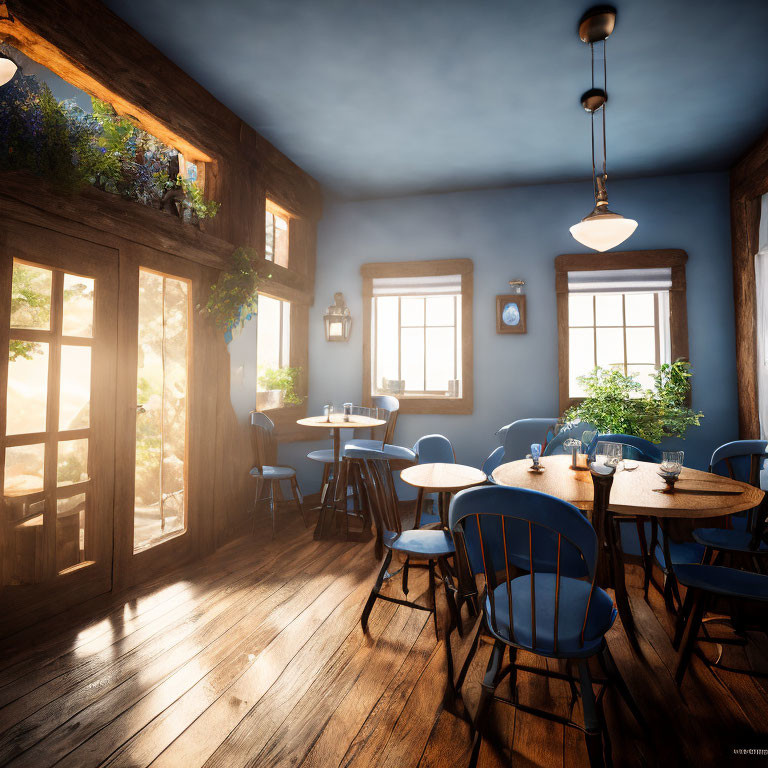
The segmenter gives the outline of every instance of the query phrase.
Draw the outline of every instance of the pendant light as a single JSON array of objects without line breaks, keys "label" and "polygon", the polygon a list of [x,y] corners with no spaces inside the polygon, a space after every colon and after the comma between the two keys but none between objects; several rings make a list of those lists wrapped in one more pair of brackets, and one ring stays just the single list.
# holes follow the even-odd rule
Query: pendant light
[{"label": "pendant light", "polygon": [[17,64],[13,60],[2,54],[0,54],[0,86],[4,85],[12,79],[18,68]]},{"label": "pendant light", "polygon": [[[620,244],[633,234],[637,226],[636,220],[625,218],[609,209],[606,186],[606,127],[605,112],[607,100],[606,41],[614,29],[617,12],[612,6],[597,6],[588,10],[581,19],[579,26],[579,38],[589,45],[592,61],[592,87],[582,95],[581,104],[590,115],[591,121],[592,177],[595,206],[590,214],[569,229],[571,234],[578,242],[601,253]],[[602,41],[603,88],[595,87],[595,43]],[[598,170],[595,160],[595,123],[596,115],[602,126],[602,169]]]}]

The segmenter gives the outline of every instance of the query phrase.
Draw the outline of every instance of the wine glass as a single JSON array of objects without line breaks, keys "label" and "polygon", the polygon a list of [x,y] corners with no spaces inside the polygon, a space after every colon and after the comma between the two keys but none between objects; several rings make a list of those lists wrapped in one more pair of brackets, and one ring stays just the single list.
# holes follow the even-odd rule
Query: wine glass
[{"label": "wine glass", "polygon": [[667,485],[669,489],[673,489],[676,481],[681,473],[684,457],[684,451],[666,451],[662,453],[662,460],[659,473]]}]

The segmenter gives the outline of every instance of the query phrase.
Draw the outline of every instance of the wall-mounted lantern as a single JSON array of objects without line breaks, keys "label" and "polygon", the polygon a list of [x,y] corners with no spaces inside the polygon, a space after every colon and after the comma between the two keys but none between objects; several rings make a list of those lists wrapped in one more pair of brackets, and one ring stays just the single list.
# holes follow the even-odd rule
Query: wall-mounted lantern
[{"label": "wall-mounted lantern", "polygon": [[324,317],[326,341],[348,341],[350,337],[352,319],[350,311],[344,300],[343,293],[339,292],[334,294],[334,304],[328,307]]}]

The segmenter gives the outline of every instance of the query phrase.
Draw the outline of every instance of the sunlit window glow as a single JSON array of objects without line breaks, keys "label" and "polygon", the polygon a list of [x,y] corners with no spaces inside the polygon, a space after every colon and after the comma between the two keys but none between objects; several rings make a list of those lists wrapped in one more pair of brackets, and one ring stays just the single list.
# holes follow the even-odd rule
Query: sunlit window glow
[{"label": "sunlit window glow", "polygon": [[670,361],[669,295],[667,291],[643,293],[570,293],[568,297],[569,325],[569,397],[582,397],[586,394],[577,379],[598,367],[620,370],[623,374],[636,374],[643,387],[652,387],[652,376],[662,363]]}]

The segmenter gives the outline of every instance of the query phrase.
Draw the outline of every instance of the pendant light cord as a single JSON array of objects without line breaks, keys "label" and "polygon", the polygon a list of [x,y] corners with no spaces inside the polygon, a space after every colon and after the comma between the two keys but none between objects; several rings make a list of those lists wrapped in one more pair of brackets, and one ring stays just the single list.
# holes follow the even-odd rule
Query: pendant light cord
[{"label": "pendant light cord", "polygon": [[604,85],[603,89],[605,94],[605,101],[602,108],[603,149],[603,178],[604,184],[607,180],[606,159],[606,118],[607,96],[607,56],[606,52],[607,44],[607,38],[603,40],[603,63]]},{"label": "pendant light cord", "polygon": [[[594,110],[590,111],[591,129],[591,141],[592,163],[593,193],[595,200],[595,204],[597,204],[598,196],[598,190],[596,178],[595,155],[595,142],[594,119]],[[591,61],[591,88],[594,89],[595,78],[594,77],[594,43],[590,43]]]}]

